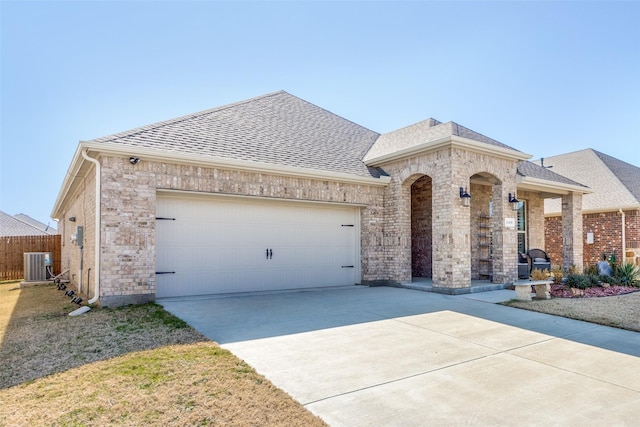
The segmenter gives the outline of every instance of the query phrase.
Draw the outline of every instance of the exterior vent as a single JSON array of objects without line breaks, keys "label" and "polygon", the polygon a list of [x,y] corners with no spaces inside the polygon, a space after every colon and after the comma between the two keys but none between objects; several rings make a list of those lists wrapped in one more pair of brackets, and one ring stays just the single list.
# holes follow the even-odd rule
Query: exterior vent
[{"label": "exterior vent", "polygon": [[25,281],[40,281],[47,280],[47,272],[46,267],[52,264],[52,252],[26,252],[24,255],[24,277]]}]

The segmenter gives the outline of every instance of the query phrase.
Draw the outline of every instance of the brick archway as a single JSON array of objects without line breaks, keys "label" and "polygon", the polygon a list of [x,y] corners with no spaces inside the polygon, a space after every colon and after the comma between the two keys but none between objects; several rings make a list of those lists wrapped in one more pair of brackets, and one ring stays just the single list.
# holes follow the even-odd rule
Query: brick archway
[{"label": "brick archway", "polygon": [[432,278],[432,262],[433,250],[432,246],[433,242],[432,221],[432,213],[433,209],[432,204],[432,178],[426,175],[423,175],[413,181],[411,188],[411,264],[412,278]]}]

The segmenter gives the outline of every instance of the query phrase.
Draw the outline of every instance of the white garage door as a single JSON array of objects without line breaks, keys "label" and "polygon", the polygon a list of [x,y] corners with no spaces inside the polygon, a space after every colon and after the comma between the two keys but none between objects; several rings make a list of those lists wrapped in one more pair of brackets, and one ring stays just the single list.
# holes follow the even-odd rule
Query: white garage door
[{"label": "white garage door", "polygon": [[157,297],[165,297],[353,285],[360,282],[359,229],[359,208],[297,202],[269,201],[217,196],[159,194],[157,202],[156,239],[156,263]]}]

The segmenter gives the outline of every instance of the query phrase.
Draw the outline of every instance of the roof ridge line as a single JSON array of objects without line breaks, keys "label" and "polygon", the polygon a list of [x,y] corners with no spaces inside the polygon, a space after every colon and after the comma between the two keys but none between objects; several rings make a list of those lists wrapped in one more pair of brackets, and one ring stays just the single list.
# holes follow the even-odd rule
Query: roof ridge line
[{"label": "roof ridge line", "polygon": [[398,132],[408,128],[413,127],[422,123],[427,122],[432,122],[433,124],[429,126],[429,129],[446,124],[447,122],[442,122],[432,117],[427,118],[414,123],[403,126],[401,128],[395,129],[384,133],[379,135],[386,135]]},{"label": "roof ridge line", "polygon": [[497,142],[501,144],[505,144],[496,139],[488,136],[482,133],[476,131],[472,129],[458,123],[454,121],[450,121],[450,123],[453,123],[456,127],[456,135],[462,137],[460,134],[460,128],[461,128],[472,133],[476,134],[493,141]]},{"label": "roof ridge line", "polygon": [[360,124],[353,121],[325,108],[311,102],[297,96],[289,93],[284,90],[281,90],[280,93],[284,93],[303,102],[312,106],[341,119],[359,127],[367,130],[371,132],[375,133],[380,137],[381,133],[368,128]]}]

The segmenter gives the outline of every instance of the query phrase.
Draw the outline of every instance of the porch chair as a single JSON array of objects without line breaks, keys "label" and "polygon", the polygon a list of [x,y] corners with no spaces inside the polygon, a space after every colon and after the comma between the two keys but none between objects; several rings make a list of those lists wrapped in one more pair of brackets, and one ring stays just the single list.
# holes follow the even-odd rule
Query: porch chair
[{"label": "porch chair", "polygon": [[526,254],[518,252],[518,278],[521,279],[528,279],[530,275],[530,267],[528,258]]},{"label": "porch chair", "polygon": [[530,249],[527,253],[530,263],[530,272],[535,269],[551,271],[551,260],[549,256],[541,249]]}]

